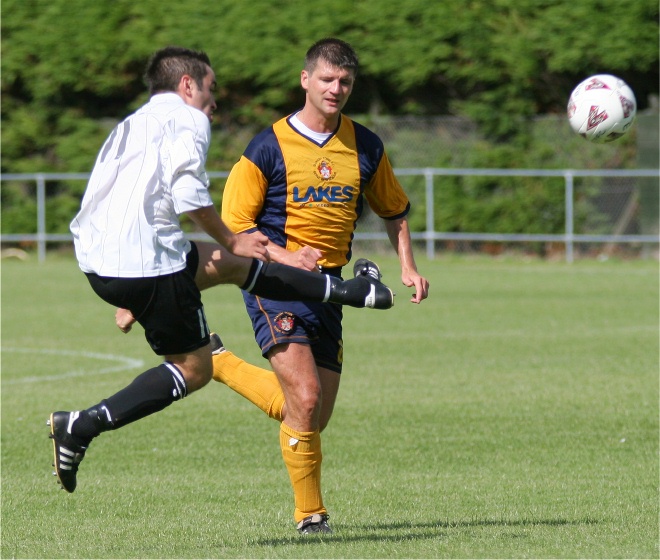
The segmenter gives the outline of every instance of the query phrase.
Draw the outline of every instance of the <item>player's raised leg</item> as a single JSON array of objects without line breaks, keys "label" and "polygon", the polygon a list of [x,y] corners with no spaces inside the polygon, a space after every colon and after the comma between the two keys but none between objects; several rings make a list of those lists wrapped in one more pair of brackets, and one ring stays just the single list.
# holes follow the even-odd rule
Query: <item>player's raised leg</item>
[{"label": "player's raised leg", "polygon": [[359,308],[390,309],[394,303],[394,293],[377,278],[368,274],[360,274],[348,280],[295,268],[278,263],[267,263],[254,259],[248,259],[236,256],[217,244],[204,242],[198,242],[199,263],[195,280],[201,290],[220,284],[235,284],[250,293],[270,299],[284,301],[309,301],[330,302]]},{"label": "player's raised leg", "polygon": [[211,343],[213,358],[213,379],[224,384],[254,404],[270,417],[280,422],[283,420],[285,402],[284,395],[276,376],[273,372],[248,363],[225,348],[218,334],[211,332]]}]

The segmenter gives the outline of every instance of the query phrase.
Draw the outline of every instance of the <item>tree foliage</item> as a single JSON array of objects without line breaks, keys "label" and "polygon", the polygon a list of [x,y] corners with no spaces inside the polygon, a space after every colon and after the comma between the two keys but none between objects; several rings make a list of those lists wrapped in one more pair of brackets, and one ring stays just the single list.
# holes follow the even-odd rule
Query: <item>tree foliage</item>
[{"label": "tree foliage", "polygon": [[207,51],[215,64],[221,89],[220,102],[223,123],[265,123],[302,103],[298,77],[306,48],[322,36],[338,36],[350,41],[360,53],[362,68],[350,109],[355,113],[366,112],[464,115],[476,119],[485,134],[498,139],[516,134],[516,119],[542,113],[563,111],[571,86],[590,73],[607,72],[621,75],[638,93],[640,107],[645,105],[647,95],[658,91],[658,3],[654,0],[467,0],[463,2],[428,2],[424,0],[338,0],[328,3],[217,0],[212,3],[196,0],[180,3],[157,0],[115,0],[106,3],[83,0],[4,0],[2,21],[3,171],[52,170],[87,171],[96,148],[108,127],[147,99],[141,77],[146,60],[152,51],[167,44],[180,44]]},{"label": "tree foliage", "polygon": [[351,114],[380,115],[452,115],[471,118],[482,137],[493,145],[504,142],[523,153],[533,149],[530,127],[520,125],[535,114],[564,113],[568,94],[577,83],[590,74],[611,73],[623,77],[635,91],[640,109],[647,106],[649,95],[658,95],[658,0],[468,0],[457,2],[418,0],[336,0],[332,2],[304,2],[261,0],[242,2],[231,0],[172,2],[161,0],[115,0],[106,3],[83,0],[4,0],[2,16],[2,172],[90,171],[97,151],[112,126],[148,99],[141,76],[150,53],[166,45],[177,44],[207,51],[213,62],[219,83],[218,110],[208,168],[228,169],[248,141],[237,127],[263,126],[303,104],[299,78],[306,49],[319,38],[336,35],[350,42],[360,54],[361,70],[348,109]]}]

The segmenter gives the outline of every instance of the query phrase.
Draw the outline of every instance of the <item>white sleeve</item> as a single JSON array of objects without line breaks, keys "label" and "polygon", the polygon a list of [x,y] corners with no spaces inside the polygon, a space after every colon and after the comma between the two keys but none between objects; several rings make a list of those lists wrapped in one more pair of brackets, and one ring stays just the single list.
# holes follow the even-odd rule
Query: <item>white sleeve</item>
[{"label": "white sleeve", "polygon": [[208,188],[210,183],[205,167],[207,154],[210,141],[210,124],[206,115],[196,109],[187,107],[178,112],[169,124],[170,134],[167,135],[163,148],[166,177],[171,178],[171,191],[175,212],[179,214],[200,208],[209,206],[213,204]]}]

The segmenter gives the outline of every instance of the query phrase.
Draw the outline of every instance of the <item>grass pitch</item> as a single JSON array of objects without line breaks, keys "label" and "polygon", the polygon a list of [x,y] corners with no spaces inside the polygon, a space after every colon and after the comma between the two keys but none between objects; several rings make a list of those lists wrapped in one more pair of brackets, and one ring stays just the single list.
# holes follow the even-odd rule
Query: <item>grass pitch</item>
[{"label": "grass pitch", "polygon": [[[420,268],[431,281],[431,298],[418,307],[407,302],[409,290],[399,285],[396,261],[379,258],[386,280],[399,293],[392,311],[345,310],[345,370],[334,416],[324,435],[324,496],[335,534],[325,538],[301,538],[294,531],[292,496],[278,446],[278,426],[250,404],[216,382],[166,410],[94,441],[79,471],[78,488],[72,496],[60,490],[51,474],[52,450],[45,421],[52,410],[84,408],[115,392],[159,360],[151,353],[139,328],[125,336],[114,327],[113,310],[96,297],[71,258],[49,257],[47,263],[3,261],[2,270],[2,558],[658,558],[658,356],[658,266],[656,262],[559,264],[555,263],[459,259],[420,260]],[[204,293],[208,320],[235,353],[263,366],[237,289],[228,285]]]}]

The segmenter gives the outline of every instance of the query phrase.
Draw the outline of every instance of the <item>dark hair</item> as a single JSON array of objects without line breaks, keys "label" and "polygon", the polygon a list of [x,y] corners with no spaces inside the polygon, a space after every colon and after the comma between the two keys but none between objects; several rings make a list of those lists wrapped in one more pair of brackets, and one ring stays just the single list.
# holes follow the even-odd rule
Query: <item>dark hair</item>
[{"label": "dark hair", "polygon": [[144,79],[149,89],[150,94],[161,92],[166,92],[176,91],[180,81],[185,74],[191,76],[199,88],[203,88],[203,81],[211,64],[209,58],[206,53],[175,46],[168,46],[153,54],[148,64],[144,75]]},{"label": "dark hair", "polygon": [[310,47],[306,54],[304,68],[307,72],[312,73],[316,67],[320,58],[332,65],[344,69],[352,70],[357,75],[359,63],[358,56],[352,47],[347,43],[339,39],[333,38],[325,38],[318,41]]}]

